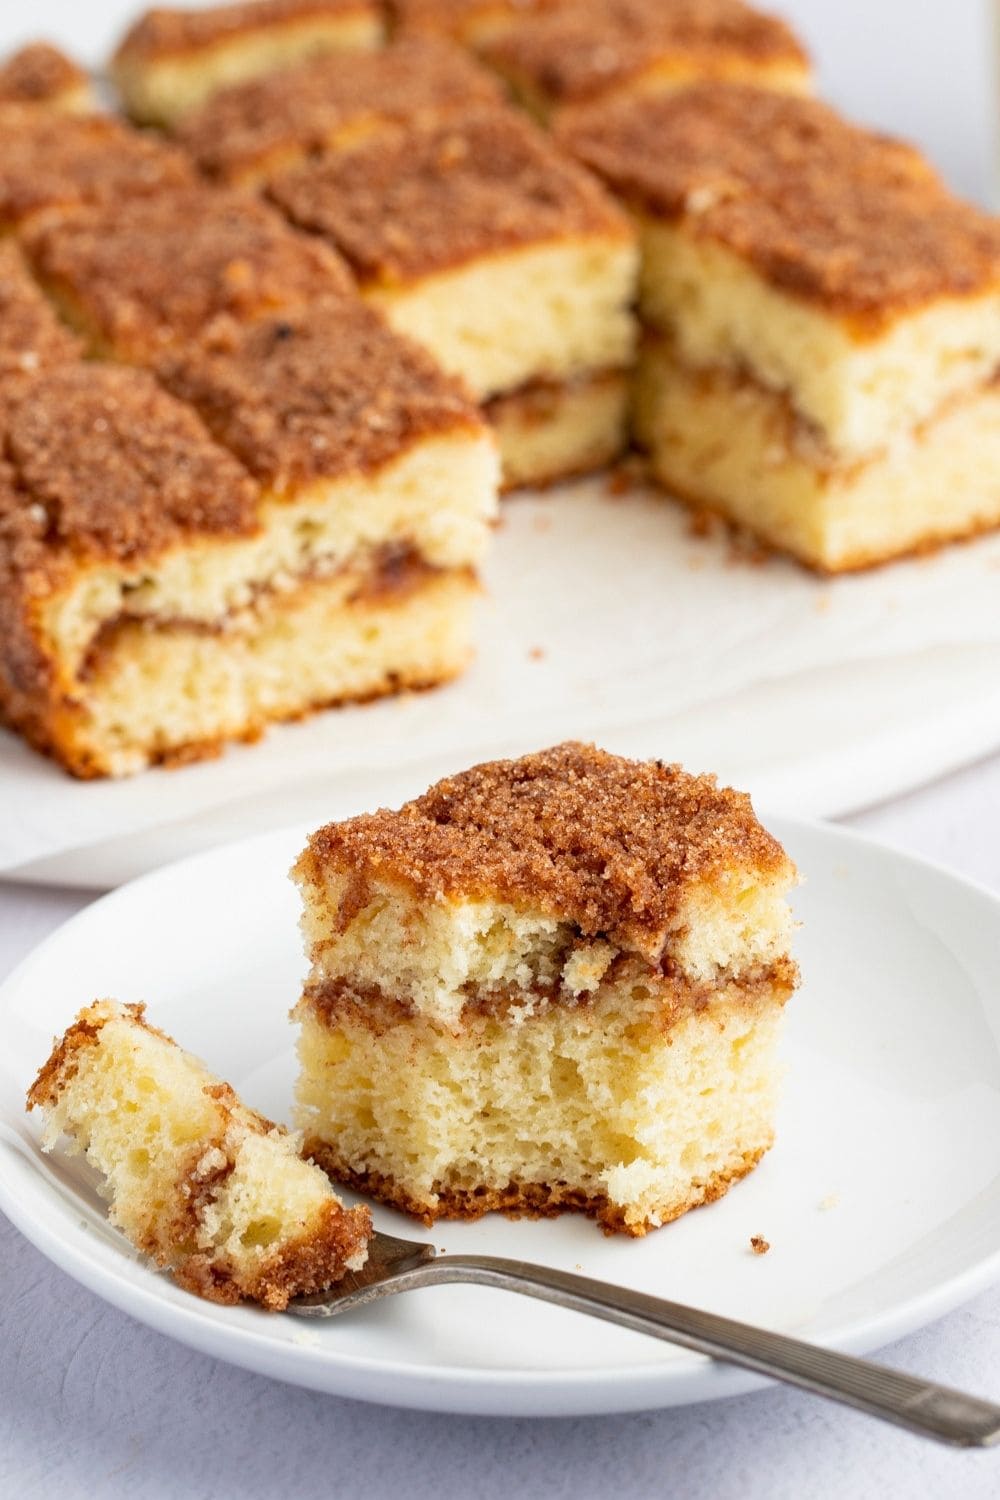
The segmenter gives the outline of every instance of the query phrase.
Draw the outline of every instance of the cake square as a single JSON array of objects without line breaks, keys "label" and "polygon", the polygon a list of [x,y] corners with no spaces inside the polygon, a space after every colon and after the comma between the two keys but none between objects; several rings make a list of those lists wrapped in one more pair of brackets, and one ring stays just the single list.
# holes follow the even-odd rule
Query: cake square
[{"label": "cake square", "polygon": [[219,88],[286,67],[321,53],[371,49],[380,46],[385,30],[379,0],[250,0],[240,3],[193,9],[157,8],[144,13],[129,29],[110,60],[110,74],[128,113],[139,122],[169,126],[199,106]]},{"label": "cake square", "polygon": [[43,106],[52,110],[72,113],[83,112],[96,107],[88,75],[78,64],[48,42],[36,42],[23,47],[0,63],[0,102]]},{"label": "cake square", "polygon": [[221,91],[177,128],[177,137],[209,178],[243,186],[257,185],[280,171],[392,123],[440,120],[476,105],[501,103],[504,96],[499,82],[458,47],[434,37],[413,36],[375,52],[354,56],[348,69],[338,57],[324,57]]},{"label": "cake square", "polygon": [[[464,379],[478,400],[509,399],[547,383],[551,413],[558,416],[557,386],[624,370],[633,355],[636,250],[629,222],[594,180],[561,155],[535,126],[504,107],[472,109],[462,119],[386,130],[271,181],[269,194],[294,222],[325,237],[346,259],[366,300],[381,309],[393,327],[425,345],[447,371]],[[622,383],[599,388],[614,407],[612,451],[599,455],[601,464],[620,451],[626,425]],[[517,445],[502,453],[508,472],[525,469],[526,451]],[[582,467],[576,452],[569,454],[568,472]],[[534,429],[546,419],[545,410],[534,410]]]},{"label": "cake square", "polygon": [[54,365],[74,361],[82,356],[82,346],[76,336],[60,322],[51,306],[33,280],[22,257],[13,242],[0,240],[0,384]]},{"label": "cake square", "polygon": [[40,225],[23,240],[37,278],[68,322],[84,336],[91,354],[138,364],[153,364],[168,348],[186,344],[221,314],[248,320],[352,288],[352,280],[342,260],[326,245],[293,229],[272,209],[246,194],[199,185],[129,202],[112,202]]},{"label": "cake square", "polygon": [[576,0],[526,15],[517,25],[506,28],[480,48],[482,57],[501,73],[520,101],[540,119],[547,120],[560,111],[622,93],[646,93],[673,90],[705,78],[742,80],[781,91],[808,92],[812,86],[809,58],[790,28],[780,19],[736,0]]},{"label": "cake square", "polygon": [[111,1222],[144,1254],[171,1272],[178,1285],[210,1301],[230,1305],[246,1299],[280,1312],[293,1297],[321,1291],[365,1264],[373,1227],[366,1207],[345,1208],[320,1169],[298,1155],[299,1139],[248,1107],[200,1061],[146,1021],[144,1007],[101,1000],[84,1009],[53,1050],[28,1093],[27,1105],[46,1115],[42,1149],[50,1152],[64,1135],[70,1154],[82,1153],[101,1174]]},{"label": "cake square", "polygon": [[0,105],[0,234],[23,228],[39,215],[51,215],[87,204],[123,203],[133,198],[151,196],[195,181],[196,175],[191,162],[181,150],[135,130],[111,116],[94,114],[68,115],[23,104]]},{"label": "cake square", "polygon": [[335,1177],[430,1223],[440,1217],[476,1218],[491,1209],[548,1214],[571,1208],[595,1216],[606,1230],[639,1235],[718,1195],[752,1168],[772,1142],[782,1010],[797,983],[787,894],[796,877],[791,860],[755,818],[748,798],[661,762],[637,763],[573,742],[519,760],[488,763],[447,779],[405,806],[329,825],[313,835],[293,871],[304,902],[303,929],[312,967],[296,1014],[300,1033],[296,1118],[310,1154]]},{"label": "cake square", "polygon": [[475,409],[420,351],[403,346],[360,302],[346,296],[247,326],[221,319],[209,340],[178,355],[163,376],[189,403],[172,396],[145,371],[99,364],[59,368],[20,386],[3,403],[0,426],[7,462],[0,485],[0,700],[6,721],[78,777],[126,775],[158,762],[178,762],[218,752],[227,740],[257,738],[270,721],[300,717],[318,708],[439,682],[458,673],[469,659],[476,570],[495,505],[495,455]]},{"label": "cake square", "polygon": [[1000,223],[952,195],[916,149],[849,124],[822,103],[733,84],[701,84],[676,95],[622,101],[579,113],[559,131],[562,143],[602,177],[634,214],[642,248],[639,314],[647,329],[638,379],[638,435],[666,487],[754,529],[763,539],[826,572],[862,566],[998,524],[1000,495],[988,458],[996,451],[996,371],[1000,362]]}]

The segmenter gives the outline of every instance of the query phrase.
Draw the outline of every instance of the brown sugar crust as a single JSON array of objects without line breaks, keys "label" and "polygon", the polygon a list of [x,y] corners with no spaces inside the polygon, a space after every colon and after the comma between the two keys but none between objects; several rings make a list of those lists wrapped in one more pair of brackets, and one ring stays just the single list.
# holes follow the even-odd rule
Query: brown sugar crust
[{"label": "brown sugar crust", "polygon": [[31,374],[37,370],[79,359],[82,353],[81,341],[61,323],[28,272],[25,262],[12,242],[0,242],[0,384],[14,377]]},{"label": "brown sugar crust", "polygon": [[660,66],[684,76],[704,76],[740,65],[751,69],[784,66],[806,71],[809,57],[784,21],[734,0],[589,0],[579,0],[525,20],[484,45],[482,54],[503,73],[527,83],[532,90],[557,105],[581,102],[621,87],[649,69]]},{"label": "brown sugar crust", "polygon": [[21,552],[26,565],[29,558],[124,561],[153,556],[194,537],[241,537],[257,530],[257,488],[243,469],[210,439],[195,414],[165,393],[147,373],[109,366],[63,365],[19,386],[0,403],[0,435],[8,466],[7,510],[0,510],[0,571]]},{"label": "brown sugar crust", "polygon": [[1000,279],[1000,221],[953,197],[915,148],[849,124],[823,103],[743,86],[705,83],[669,96],[620,101],[576,114],[560,131],[561,142],[633,206],[654,216],[683,221],[685,233],[720,244],[749,263],[772,285],[856,322],[860,330],[876,331],[893,317],[941,297],[974,295],[995,287]]},{"label": "brown sugar crust", "polygon": [[464,430],[474,435],[484,431],[478,412],[460,384],[443,375],[427,353],[391,332],[378,315],[354,297],[334,298],[244,327],[229,321],[217,324],[194,351],[165,359],[159,373],[170,390],[196,407],[211,432],[261,481],[280,494],[312,481],[374,472],[423,439]]},{"label": "brown sugar crust", "polygon": [[155,194],[195,181],[195,170],[183,151],[150,136],[144,135],[111,116],[61,114],[21,105],[0,105],[0,226],[21,226],[37,213],[80,205],[113,202],[118,207],[127,199]]},{"label": "brown sugar crust", "polygon": [[221,314],[245,321],[289,306],[304,305],[331,292],[348,292],[352,282],[342,262],[327,246],[290,228],[275,211],[245,194],[203,186],[166,193],[155,199],[114,204],[66,215],[25,235],[25,245],[40,281],[90,340],[93,352],[152,365],[169,346],[185,345]]},{"label": "brown sugar crust", "polygon": [[113,63],[151,63],[167,58],[182,57],[266,30],[314,20],[337,21],[349,16],[370,13],[373,9],[372,0],[250,0],[247,4],[229,4],[201,9],[154,8],[142,15],[128,31],[114,54]]},{"label": "brown sugar crust", "polygon": [[44,41],[27,45],[9,57],[0,67],[0,102],[29,103],[58,102],[61,98],[84,89],[89,81],[85,71],[55,47]]},{"label": "brown sugar crust", "polygon": [[[306,1141],[303,1154],[313,1159],[334,1181],[407,1214],[431,1228],[440,1219],[475,1221],[494,1211],[510,1217],[540,1219],[571,1211],[594,1219],[608,1235],[620,1233],[639,1238],[658,1226],[649,1221],[627,1223],[623,1209],[609,1202],[607,1195],[591,1195],[562,1183],[511,1183],[500,1189],[483,1187],[472,1190],[439,1189],[433,1202],[415,1198],[391,1177],[383,1174],[355,1170],[339,1158],[336,1147],[315,1137]],[[728,1168],[711,1175],[704,1183],[695,1183],[686,1199],[663,1207],[660,1225],[676,1220],[689,1210],[720,1199],[732,1185],[750,1173],[764,1155],[767,1147],[745,1152]]]},{"label": "brown sugar crust", "polygon": [[298,224],[328,237],[349,261],[362,283],[389,286],[405,284],[478,258],[540,243],[589,236],[629,237],[629,225],[601,187],[584,171],[558,153],[540,130],[505,107],[472,110],[459,120],[380,133],[328,158],[278,178],[270,187],[271,196]]},{"label": "brown sugar crust", "polygon": [[778,842],[758,823],[747,795],[719,787],[712,776],[691,776],[675,765],[628,760],[583,744],[571,742],[517,760],[489,762],[440,782],[398,811],[383,810],[320,829],[311,839],[296,869],[305,880],[321,878],[325,866],[350,869],[359,888],[375,880],[404,883],[428,901],[454,898],[502,900],[573,923],[587,936],[600,935],[658,965],[682,902],[695,886],[714,883],[734,872],[763,878],[792,878],[793,867]]},{"label": "brown sugar crust", "polygon": [[413,37],[382,50],[353,55],[347,67],[342,57],[326,56],[221,90],[179,128],[178,139],[210,177],[233,181],[322,152],[341,139],[386,123],[436,119],[478,104],[500,103],[504,95],[498,82],[457,47],[438,39]]}]

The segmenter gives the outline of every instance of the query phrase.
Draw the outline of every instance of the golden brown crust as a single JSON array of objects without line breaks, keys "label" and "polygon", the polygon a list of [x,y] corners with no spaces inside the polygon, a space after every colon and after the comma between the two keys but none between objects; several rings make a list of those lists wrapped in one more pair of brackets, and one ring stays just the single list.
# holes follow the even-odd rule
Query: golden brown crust
[{"label": "golden brown crust", "polygon": [[188,157],[179,149],[142,134],[111,116],[61,114],[21,105],[0,105],[0,228],[20,227],[38,213],[88,204],[121,203],[128,199],[156,194],[195,181],[195,171]]},{"label": "golden brown crust", "polygon": [[393,334],[375,312],[353,297],[333,298],[245,327],[220,321],[195,350],[165,359],[160,372],[168,388],[197,409],[211,432],[260,480],[281,493],[314,480],[372,473],[423,439],[451,432],[484,432],[478,412],[458,383],[443,375],[425,352]]},{"label": "golden brown crust", "polygon": [[376,15],[378,8],[374,0],[247,0],[247,2],[196,9],[154,8],[142,15],[130,28],[116,50],[112,60],[114,64],[148,64],[168,58],[196,56],[200,51],[243,38],[257,31],[276,29],[312,20],[336,21],[357,15]]},{"label": "golden brown crust", "polygon": [[440,782],[398,811],[383,810],[322,828],[312,836],[296,870],[306,880],[320,878],[325,868],[349,869],[357,882],[384,880],[406,884],[424,899],[484,899],[509,901],[524,910],[542,911],[658,963],[681,903],[693,888],[739,870],[761,878],[791,878],[794,870],[780,845],[757,821],[748,796],[718,786],[713,776],[689,776],[679,766],[630,760],[572,741],[514,761],[492,761]]},{"label": "golden brown crust", "polygon": [[658,1224],[627,1222],[623,1208],[609,1202],[605,1195],[590,1195],[561,1183],[510,1183],[502,1189],[482,1188],[471,1191],[437,1190],[434,1202],[417,1199],[391,1177],[379,1173],[356,1171],[340,1159],[335,1146],[316,1138],[307,1139],[304,1150],[333,1180],[411,1216],[431,1228],[440,1219],[475,1221],[494,1211],[513,1217],[545,1218],[569,1211],[581,1213],[597,1221],[606,1234],[623,1233],[635,1238],[674,1220],[691,1209],[719,1199],[758,1164],[768,1147],[746,1152],[727,1169],[713,1174],[706,1182],[694,1185],[685,1201],[664,1206]]},{"label": "golden brown crust", "polygon": [[377,52],[353,54],[347,67],[342,57],[326,56],[219,91],[178,129],[178,138],[209,176],[226,181],[240,181],[319,153],[343,139],[386,123],[437,119],[478,104],[502,102],[503,92],[497,81],[458,48],[434,38],[410,38]]},{"label": "golden brown crust", "polygon": [[556,105],[579,103],[624,86],[648,70],[661,67],[681,78],[703,77],[741,67],[745,70],[783,67],[807,73],[808,56],[788,26],[778,18],[733,0],[579,0],[530,17],[483,45],[483,55],[503,73],[529,88],[531,93]]},{"label": "golden brown crust", "polygon": [[915,148],[847,123],[825,104],[739,85],[706,83],[672,95],[621,101],[575,114],[559,131],[560,141],[631,205],[655,217],[681,221],[688,234],[718,243],[750,263],[770,284],[875,331],[893,317],[940,297],[974,295],[995,288],[1000,280],[1000,221],[953,197]]},{"label": "golden brown crust", "polygon": [[94,353],[151,365],[170,347],[186,345],[217,317],[227,315],[242,321],[310,302],[331,292],[349,292],[352,284],[344,264],[328,247],[288,226],[271,208],[242,193],[199,186],[129,203],[115,203],[66,215],[25,235],[25,246],[40,281],[87,337]]},{"label": "golden brown crust", "polygon": [[541,131],[506,107],[476,109],[455,120],[382,132],[327,158],[280,177],[270,184],[270,195],[295,222],[328,238],[348,260],[362,284],[395,287],[482,257],[550,241],[595,236],[628,237],[631,231],[621,212],[587,173],[560,155]]},{"label": "golden brown crust", "polygon": [[82,68],[55,47],[46,42],[37,42],[24,47],[8,57],[0,67],[0,103],[45,104],[57,104],[68,96],[77,95],[87,87],[89,77]]},{"label": "golden brown crust", "polygon": [[58,320],[52,308],[30,276],[24,261],[12,242],[0,242],[0,383],[56,365],[78,360],[83,352],[80,340]]}]

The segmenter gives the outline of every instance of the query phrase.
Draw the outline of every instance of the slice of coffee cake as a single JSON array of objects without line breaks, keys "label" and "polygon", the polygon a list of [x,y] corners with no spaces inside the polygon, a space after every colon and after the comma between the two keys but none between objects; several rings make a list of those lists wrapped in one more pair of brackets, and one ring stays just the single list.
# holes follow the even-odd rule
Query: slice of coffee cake
[{"label": "slice of coffee cake", "polygon": [[350,264],[364,298],[380,308],[393,326],[426,346],[446,370],[462,377],[490,416],[492,401],[503,400],[498,424],[505,483],[550,481],[607,463],[621,451],[625,441],[627,367],[634,348],[633,300],[637,262],[632,227],[597,183],[558,153],[538,129],[506,107],[471,110],[460,120],[387,130],[272,181],[269,195],[296,223],[323,235]]},{"label": "slice of coffee cake", "polygon": [[55,1047],[28,1093],[28,1109],[41,1109],[46,1119],[42,1150],[51,1151],[64,1136],[70,1154],[82,1153],[102,1175],[112,1224],[189,1292],[228,1305],[246,1299],[282,1311],[292,1297],[322,1290],[365,1263],[372,1228],[369,1209],[345,1207],[318,1168],[298,1155],[299,1139],[244,1105],[232,1089],[170,1038],[147,1023],[142,1005],[121,1006],[105,999],[85,1008]]},{"label": "slice of coffee cake", "polygon": [[563,143],[602,177],[636,215],[642,246],[640,315],[647,329],[638,378],[638,434],[662,483],[683,499],[714,509],[818,569],[834,571],[863,566],[1000,524],[1000,389],[1000,222],[953,196],[916,149],[849,124],[821,103],[732,84],[704,84],[664,98],[626,100],[580,114],[560,132]]},{"label": "slice of coffee cake", "polygon": [[268,723],[331,705],[439,682],[457,674],[469,660],[476,573],[495,505],[495,453],[473,405],[421,352],[404,344],[355,298],[342,298],[249,326],[220,322],[211,340],[177,357],[163,375],[205,417],[169,395],[144,371],[98,364],[60,367],[0,392],[0,438],[7,461],[0,471],[0,705],[8,722],[78,776],[123,775],[157,762],[215,753],[226,740],[256,738]]},{"label": "slice of coffee cake", "polygon": [[476,105],[502,103],[504,95],[499,81],[456,46],[436,38],[412,36],[381,50],[352,57],[349,68],[337,57],[325,57],[223,90],[181,125],[175,135],[209,178],[243,186],[257,185],[276,173],[393,123],[430,122],[453,117]]},{"label": "slice of coffee cake", "polygon": [[772,1143],[782,1010],[797,983],[787,894],[796,872],[782,848],[757,822],[748,798],[672,766],[628,761],[584,745],[567,744],[520,760],[487,764],[441,782],[406,806],[330,825],[314,835],[293,871],[304,899],[303,927],[312,966],[296,1015],[301,1027],[297,1118],[311,1154],[336,1177],[430,1222],[441,1216],[474,1218],[491,1209],[552,1213],[571,1208],[594,1215],[605,1228],[640,1235],[717,1196],[752,1168]]},{"label": "slice of coffee cake", "polygon": [[705,78],[738,79],[781,91],[808,92],[812,83],[809,57],[786,23],[739,0],[573,0],[529,15],[480,47],[483,58],[501,73],[521,101],[540,119],[549,119],[562,110],[622,93],[646,93],[673,90]]},{"label": "slice of coffee cake", "polygon": [[196,108],[221,87],[276,70],[320,53],[362,50],[378,47],[383,39],[384,25],[379,0],[249,0],[240,3],[193,9],[160,8],[147,11],[127,32],[111,60],[109,71],[129,115],[143,123],[169,125]]}]

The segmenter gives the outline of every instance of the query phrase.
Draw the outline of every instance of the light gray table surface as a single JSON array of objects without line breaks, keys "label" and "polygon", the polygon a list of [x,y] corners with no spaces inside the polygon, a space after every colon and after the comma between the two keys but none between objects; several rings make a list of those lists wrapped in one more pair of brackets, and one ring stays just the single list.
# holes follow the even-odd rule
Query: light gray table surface
[{"label": "light gray table surface", "polygon": [[[168,1497],[365,1497],[370,1500],[504,1500],[512,1496],[710,1500],[868,1500],[1000,1497],[1000,1455],[944,1451],[805,1396],[774,1389],[723,1403],[624,1417],[528,1421],[448,1418],[360,1405],[286,1387],[186,1350],[105,1305],[53,1267],[0,1217],[0,1497],[55,1500],[127,1495],[132,1500],[164,1500]],[[834,101],[857,117],[918,139],[958,189],[984,199],[993,197],[995,145],[992,36],[987,0],[786,0],[780,8],[797,20],[821,61],[822,86]],[[855,826],[915,853],[924,854],[1000,890],[1000,757],[851,820]],[[1000,1399],[1000,1292],[1000,1287],[882,1353],[894,1365]],[[38,0],[0,8],[0,47],[45,30],[99,56],[127,7],[81,0]],[[0,975],[89,898],[79,893],[0,886]]]}]

